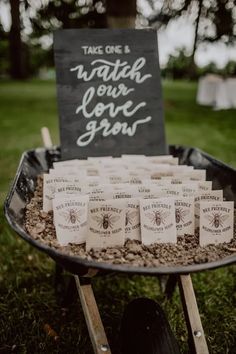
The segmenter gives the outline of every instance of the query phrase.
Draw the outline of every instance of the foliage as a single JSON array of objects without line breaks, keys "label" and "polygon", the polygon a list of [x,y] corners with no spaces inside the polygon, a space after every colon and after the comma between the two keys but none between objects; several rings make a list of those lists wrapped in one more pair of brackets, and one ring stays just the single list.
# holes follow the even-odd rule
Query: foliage
[{"label": "foliage", "polygon": [[40,7],[37,9],[36,14],[30,17],[33,29],[32,36],[37,38],[43,35],[47,35],[54,30],[60,28],[81,28],[85,27],[98,28],[102,28],[106,27],[106,21],[104,4],[104,0],[87,0],[75,1],[58,0],[54,1],[50,1],[42,3]]},{"label": "foliage", "polygon": [[162,73],[165,78],[174,79],[179,79],[188,78],[189,74],[189,68],[191,64],[191,60],[190,56],[186,54],[186,49],[182,48],[174,55],[170,55],[167,63],[165,67],[162,71]]},{"label": "foliage", "polygon": [[[65,309],[54,293],[54,265],[53,261],[29,245],[12,232],[1,213],[0,240],[1,256],[0,275],[0,353],[72,353],[91,354],[92,350],[80,304],[76,301],[72,302]],[[41,146],[40,127],[47,124],[51,132],[54,143],[58,143],[58,130],[55,82],[30,81],[32,82],[0,82],[0,128],[1,132],[0,149],[1,153],[0,166],[1,173],[0,192],[0,199],[2,203],[16,170],[21,154],[24,150]],[[223,111],[214,111],[210,108],[198,106],[195,102],[196,92],[196,83],[168,81],[164,83],[164,101],[166,116],[167,139],[169,143],[196,146],[236,167],[235,113],[233,110]],[[182,309],[179,299],[179,293],[176,289],[172,302],[167,302],[162,295],[157,278],[137,276],[124,276],[120,274],[94,278],[95,294],[113,352],[117,353],[119,341],[119,326],[124,306],[132,299],[141,296],[147,296],[159,302],[166,310],[171,326],[179,341],[182,353],[187,353],[187,340]],[[235,265],[225,268],[193,275],[193,282],[207,340],[212,354],[234,353],[235,347],[236,318],[235,297]],[[45,324],[49,324],[58,334],[60,338],[57,342],[45,332]]]},{"label": "foliage", "polygon": [[224,68],[218,68],[214,62],[210,62],[210,63],[203,67],[198,67],[196,64],[192,65],[191,58],[187,53],[185,48],[182,48],[176,51],[175,55],[170,55],[167,63],[165,67],[161,70],[163,78],[176,79],[197,79],[202,76],[209,74],[213,74],[220,75],[225,77],[236,76],[236,61],[229,61]]},{"label": "foliage", "polygon": [[[167,25],[172,20],[184,15],[185,15],[191,18],[195,12],[195,22],[197,18],[199,8],[200,6],[200,19],[198,35],[198,41],[201,42],[205,41],[210,42],[214,42],[222,39],[226,44],[234,43],[236,32],[236,19],[234,11],[234,7],[235,5],[233,0],[209,0],[205,1],[201,0],[196,1],[194,0],[185,0],[181,1],[177,0],[171,0],[169,1],[164,1],[161,10],[159,11],[150,18],[151,23],[159,22],[159,24]],[[157,0],[148,0],[148,3],[156,4]]]}]

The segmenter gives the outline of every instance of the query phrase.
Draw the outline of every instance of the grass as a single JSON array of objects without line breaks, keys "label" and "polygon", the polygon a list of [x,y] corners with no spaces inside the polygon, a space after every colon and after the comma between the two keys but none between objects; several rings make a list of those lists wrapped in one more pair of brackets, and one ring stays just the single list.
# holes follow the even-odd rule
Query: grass
[{"label": "grass", "polygon": [[[72,302],[67,309],[63,309],[59,299],[54,292],[54,262],[28,245],[12,232],[1,213],[0,238],[0,353],[72,353],[91,354],[92,350],[79,301]],[[3,203],[10,183],[14,176],[22,151],[42,145],[40,135],[41,126],[47,125],[51,131],[54,143],[58,143],[58,128],[55,85],[53,82],[32,81],[22,83],[0,82],[0,130],[1,134],[0,145],[0,202]],[[168,143],[195,146],[200,148],[220,159],[236,167],[236,130],[235,111],[214,111],[210,108],[201,107],[195,104],[196,84],[184,82],[164,82],[164,93],[167,137]],[[187,335],[177,289],[171,302],[166,301],[161,292],[157,278],[118,275],[98,277],[93,280],[95,292],[105,327],[114,353],[118,353],[119,341],[118,330],[124,306],[134,297],[147,296],[163,304],[173,329],[178,338],[182,353],[187,353]],[[192,276],[202,320],[209,347],[211,353],[236,353],[236,326],[235,265],[221,269],[199,273]],[[44,331],[45,324],[49,324],[59,335],[60,341],[56,341]]]}]

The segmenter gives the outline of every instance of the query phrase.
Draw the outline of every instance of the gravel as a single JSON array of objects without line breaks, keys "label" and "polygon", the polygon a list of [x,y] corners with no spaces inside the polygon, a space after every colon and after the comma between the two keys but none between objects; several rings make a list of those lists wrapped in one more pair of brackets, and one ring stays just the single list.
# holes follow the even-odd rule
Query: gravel
[{"label": "gravel", "polygon": [[53,222],[53,212],[42,212],[42,200],[43,180],[39,175],[36,189],[34,195],[26,207],[25,220],[25,228],[31,237],[45,244],[66,254],[77,256],[83,259],[92,260],[99,262],[114,264],[125,264],[135,266],[153,267],[163,265],[167,266],[180,265],[200,264],[215,261],[236,253],[236,234],[234,231],[234,239],[229,243],[225,243],[218,245],[209,245],[204,247],[200,247],[198,241],[198,231],[194,236],[190,235],[186,235],[183,237],[178,237],[177,245],[169,244],[155,244],[146,246],[135,240],[126,240],[124,247],[114,248],[110,248],[98,250],[93,249],[88,252],[85,251],[85,245],[70,244],[66,246],[60,246],[56,238],[56,234]]}]

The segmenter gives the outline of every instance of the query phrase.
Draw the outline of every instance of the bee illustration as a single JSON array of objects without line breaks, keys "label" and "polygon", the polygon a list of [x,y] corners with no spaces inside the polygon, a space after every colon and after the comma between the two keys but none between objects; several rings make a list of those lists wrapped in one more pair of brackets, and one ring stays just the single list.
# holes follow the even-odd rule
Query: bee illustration
[{"label": "bee illustration", "polygon": [[191,212],[188,210],[183,210],[183,208],[176,208],[175,213],[176,222],[177,224],[181,222],[184,222],[185,217]]},{"label": "bee illustration", "polygon": [[165,225],[165,220],[170,214],[170,212],[166,211],[167,212],[157,210],[150,213],[145,214],[154,225],[160,226],[161,224]]},{"label": "bee illustration", "polygon": [[50,185],[48,188],[49,194],[48,199],[50,200],[54,199],[54,196],[56,191],[56,187],[54,185]]},{"label": "bee illustration", "polygon": [[223,227],[224,221],[228,219],[229,215],[225,214],[224,215],[217,213],[212,213],[212,215],[205,215],[204,217],[208,220],[210,225],[215,227],[216,228]]},{"label": "bee illustration", "polygon": [[128,226],[130,224],[131,226],[134,218],[134,217],[138,215],[138,211],[136,210],[133,211],[129,210],[126,212],[125,219],[125,226]]},{"label": "bee illustration", "polygon": [[112,214],[104,213],[103,213],[99,216],[92,216],[92,219],[95,220],[100,228],[107,229],[110,227],[112,229],[115,223],[120,219],[120,216],[116,215],[112,216]]},{"label": "bee illustration", "polygon": [[75,224],[77,222],[79,223],[81,221],[81,217],[85,212],[84,208],[83,210],[75,209],[72,208],[65,212],[61,212],[60,215],[63,216],[67,223]]}]

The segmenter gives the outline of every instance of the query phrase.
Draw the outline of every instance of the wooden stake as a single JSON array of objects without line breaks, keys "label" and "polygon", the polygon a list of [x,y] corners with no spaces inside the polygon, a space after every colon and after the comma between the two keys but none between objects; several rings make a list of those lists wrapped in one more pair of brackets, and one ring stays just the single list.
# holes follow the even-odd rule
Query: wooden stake
[{"label": "wooden stake", "polygon": [[107,339],[96,302],[91,284],[89,278],[85,284],[81,284],[79,277],[75,274],[75,280],[80,299],[87,326],[92,344],[93,348],[95,354],[111,354],[110,348]]},{"label": "wooden stake", "polygon": [[182,302],[185,318],[192,347],[194,353],[199,354],[209,354],[209,353],[204,333],[200,317],[195,295],[190,274],[186,275],[179,275],[179,285]]},{"label": "wooden stake", "polygon": [[43,142],[45,148],[51,148],[53,146],[49,130],[47,127],[42,127],[41,130],[41,134]]}]

